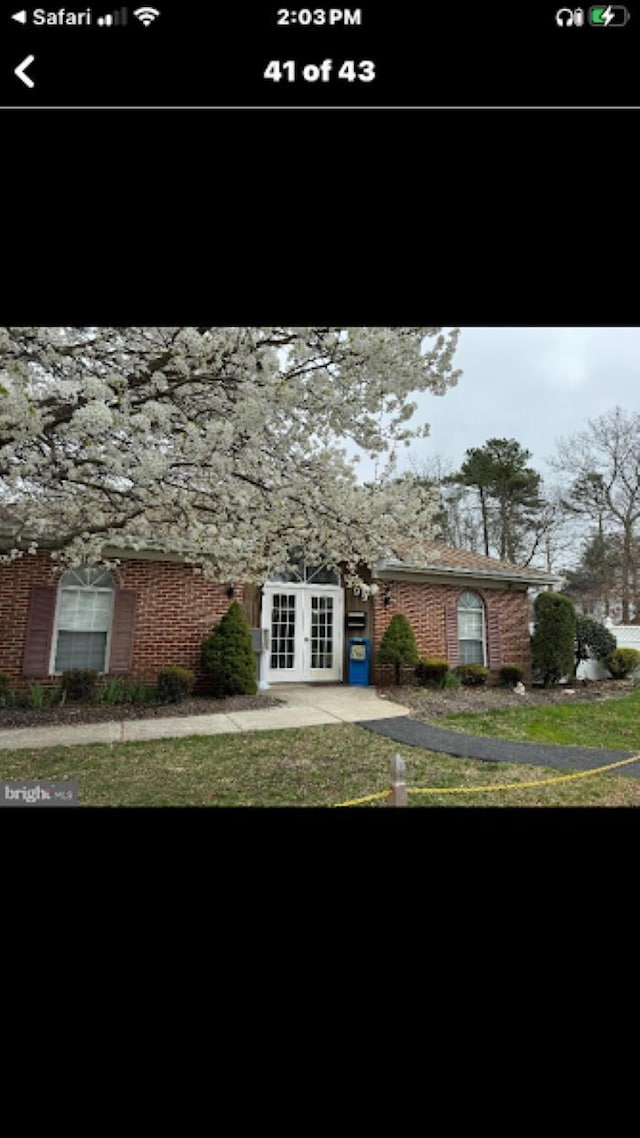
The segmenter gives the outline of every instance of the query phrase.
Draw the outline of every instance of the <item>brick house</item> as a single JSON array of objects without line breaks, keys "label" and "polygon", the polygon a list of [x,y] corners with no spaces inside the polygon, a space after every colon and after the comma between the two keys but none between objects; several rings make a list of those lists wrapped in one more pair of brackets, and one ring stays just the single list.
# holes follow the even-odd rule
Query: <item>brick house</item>
[{"label": "brick house", "polygon": [[[200,644],[234,600],[239,600],[254,634],[258,672],[264,687],[281,682],[346,681],[348,640],[352,635],[369,637],[373,652],[372,682],[391,682],[392,669],[374,665],[377,648],[393,614],[401,612],[411,621],[421,655],[445,656],[452,666],[463,661],[486,663],[495,679],[502,663],[519,664],[530,678],[529,589],[557,585],[558,578],[542,571],[515,566],[434,542],[424,543],[419,565],[394,556],[379,564],[368,578],[373,593],[364,600],[360,590],[343,587],[339,574],[301,564],[298,572],[278,577],[260,586],[235,581],[211,582],[181,557],[148,549],[129,553],[105,549],[121,563],[109,572],[99,567],[62,570],[45,548],[0,565],[0,669],[17,689],[33,679],[51,687],[68,667],[91,667],[103,674],[121,674],[152,683],[161,666],[178,664],[195,670],[199,689],[207,687],[199,662]],[[5,546],[11,543],[5,526]]]},{"label": "brick house", "polygon": [[[446,658],[452,668],[461,663],[482,663],[490,669],[489,682],[497,682],[500,667],[507,663],[523,667],[525,683],[531,680],[530,624],[531,618],[531,591],[559,585],[561,579],[552,573],[522,567],[433,541],[423,545],[423,555],[418,565],[399,558],[391,558],[379,565],[376,575],[382,587],[372,601],[372,618],[374,653],[394,613],[401,612],[408,618],[414,630],[420,655]],[[390,682],[393,668],[379,666],[375,669],[377,682]]]}]

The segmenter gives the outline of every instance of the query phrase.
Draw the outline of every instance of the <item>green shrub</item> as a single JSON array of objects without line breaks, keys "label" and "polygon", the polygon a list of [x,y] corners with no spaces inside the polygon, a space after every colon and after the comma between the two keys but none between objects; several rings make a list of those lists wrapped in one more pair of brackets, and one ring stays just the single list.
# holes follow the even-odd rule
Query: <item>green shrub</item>
[{"label": "green shrub", "polygon": [[455,673],[459,679],[463,686],[479,686],[485,684],[489,674],[489,668],[479,664],[470,663],[458,665],[455,669]]},{"label": "green shrub", "polygon": [[182,701],[192,692],[195,682],[195,675],[191,670],[178,666],[168,666],[159,670],[155,690],[158,703],[177,703]]},{"label": "green shrub", "polygon": [[61,679],[61,688],[63,700],[89,702],[94,699],[98,675],[97,671],[90,669],[71,669],[63,673]]},{"label": "green shrub", "polygon": [[148,685],[142,682],[137,681],[133,681],[127,685],[125,693],[126,697],[125,702],[136,705],[153,702],[155,695],[154,690]]},{"label": "green shrub", "polygon": [[552,591],[540,593],[534,602],[535,630],[532,640],[533,666],[534,670],[540,677],[545,687],[558,682],[563,676],[572,675],[574,666],[574,649],[576,629],[576,617],[574,608],[569,598]]},{"label": "green shrub", "polygon": [[237,694],[255,694],[257,690],[256,667],[256,659],[253,649],[251,631],[238,602],[234,601],[213,631],[201,644],[201,658],[204,669],[211,675],[213,691],[216,697],[220,698]]},{"label": "green shrub", "polygon": [[126,702],[127,685],[123,677],[117,676],[113,676],[108,678],[99,690],[97,694],[97,700],[110,706],[122,704]]},{"label": "green shrub", "polygon": [[617,643],[614,635],[601,623],[579,613],[576,617],[575,652],[575,669],[579,666],[580,661],[592,658],[602,661],[616,651]]},{"label": "green shrub", "polygon": [[400,685],[401,673],[401,667],[414,667],[418,664],[419,658],[413,630],[411,624],[403,614],[394,614],[381,640],[377,655],[377,662],[381,664],[393,664],[395,669],[395,683]]},{"label": "green shrub", "polygon": [[460,678],[452,671],[448,671],[443,677],[442,683],[441,685],[443,689],[458,689],[461,685]]},{"label": "green shrub", "polygon": [[138,681],[128,681],[124,676],[110,676],[97,692],[97,700],[110,706],[119,705],[131,705],[151,702],[154,697],[154,691],[150,686]]},{"label": "green shrub", "polygon": [[449,670],[449,664],[447,660],[440,658],[421,658],[415,668],[416,679],[421,686],[441,686],[445,676]]},{"label": "green shrub", "polygon": [[35,708],[44,708],[49,704],[48,694],[40,683],[34,681],[30,681],[27,702],[27,706]]},{"label": "green shrub", "polygon": [[521,682],[524,674],[524,671],[522,667],[515,665],[505,665],[500,668],[500,680],[503,686],[513,686],[519,682]]},{"label": "green shrub", "polygon": [[623,679],[640,667],[640,651],[632,648],[618,648],[604,659],[604,663],[614,679]]},{"label": "green shrub", "polygon": [[0,707],[10,707],[14,705],[15,701],[15,697],[11,685],[10,677],[4,673],[0,673]]}]

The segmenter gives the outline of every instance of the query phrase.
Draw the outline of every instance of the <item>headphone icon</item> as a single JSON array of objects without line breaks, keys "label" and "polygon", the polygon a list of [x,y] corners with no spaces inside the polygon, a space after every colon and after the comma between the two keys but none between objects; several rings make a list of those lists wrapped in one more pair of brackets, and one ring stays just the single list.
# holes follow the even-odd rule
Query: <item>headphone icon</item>
[{"label": "headphone icon", "polygon": [[566,8],[561,8],[556,13],[555,19],[558,26],[564,27],[577,26],[582,26],[584,23],[584,10],[580,8],[573,10]]}]

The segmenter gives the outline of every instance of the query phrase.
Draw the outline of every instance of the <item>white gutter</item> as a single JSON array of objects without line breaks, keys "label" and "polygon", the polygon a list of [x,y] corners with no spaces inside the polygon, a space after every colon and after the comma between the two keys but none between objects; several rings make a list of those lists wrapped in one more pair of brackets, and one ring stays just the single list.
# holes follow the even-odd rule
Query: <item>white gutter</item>
[{"label": "white gutter", "polygon": [[373,575],[377,577],[384,577],[391,574],[428,576],[441,575],[453,577],[464,577],[503,581],[532,585],[560,584],[563,578],[552,574],[531,575],[525,573],[518,575],[508,571],[445,567],[447,566],[423,566],[400,563],[382,562],[376,568]]}]

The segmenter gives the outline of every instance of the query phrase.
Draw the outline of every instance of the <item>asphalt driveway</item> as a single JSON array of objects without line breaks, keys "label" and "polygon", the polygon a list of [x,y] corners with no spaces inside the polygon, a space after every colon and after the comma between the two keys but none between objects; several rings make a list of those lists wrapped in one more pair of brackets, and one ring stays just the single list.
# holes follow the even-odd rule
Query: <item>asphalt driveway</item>
[{"label": "asphalt driveway", "polygon": [[[593,769],[633,756],[635,752],[559,745],[515,742],[487,737],[478,737],[428,724],[403,715],[379,720],[359,720],[356,725],[407,746],[413,746],[458,757],[490,762],[506,762],[553,768],[569,772]],[[630,764],[620,772],[632,777],[640,778],[640,756],[637,764]]]}]

